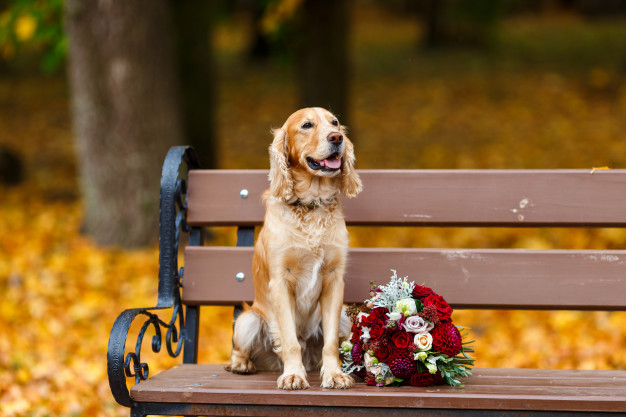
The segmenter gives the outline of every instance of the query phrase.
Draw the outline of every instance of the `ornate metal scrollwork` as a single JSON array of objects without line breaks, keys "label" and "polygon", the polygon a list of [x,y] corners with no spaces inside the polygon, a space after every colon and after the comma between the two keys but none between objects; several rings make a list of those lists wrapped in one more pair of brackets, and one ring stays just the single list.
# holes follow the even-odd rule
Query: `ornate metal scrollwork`
[{"label": "ornate metal scrollwork", "polygon": [[[145,310],[140,311],[137,315],[143,315],[148,317],[140,329],[137,339],[134,352],[129,352],[124,361],[124,372],[127,377],[134,377],[136,385],[149,377],[149,367],[147,363],[141,362],[141,351],[144,338],[147,331],[152,326],[155,334],[153,335],[151,345],[152,351],[156,353],[160,352],[162,345],[162,327],[166,329],[165,341],[168,354],[172,357],[178,357],[182,351],[184,338],[184,316],[182,312],[180,301],[175,306],[169,323],[164,322],[157,315]],[[178,319],[178,326],[175,324]]]},{"label": "ornate metal scrollwork", "polygon": [[[157,306],[151,308],[126,310],[119,315],[113,326],[109,340],[107,359],[109,382],[113,395],[118,403],[131,408],[132,402],[126,382],[126,377],[134,377],[136,385],[149,377],[149,365],[141,361],[141,350],[146,333],[151,328],[155,331],[151,341],[152,352],[160,352],[163,342],[163,330],[165,330],[165,344],[168,354],[173,357],[178,357],[183,349],[185,337],[185,320],[181,301],[182,269],[178,268],[178,250],[181,233],[189,233],[190,229],[186,222],[187,212],[187,183],[185,178],[188,170],[198,168],[197,157],[192,147],[173,147],[168,153],[165,160],[161,181],[161,195],[159,245],[159,286]],[[140,315],[146,318],[139,331],[133,352],[125,353],[125,344],[131,324]],[[152,310],[160,310],[173,308],[170,320],[166,322],[159,318]],[[186,165],[186,169],[181,172],[182,165]]]}]

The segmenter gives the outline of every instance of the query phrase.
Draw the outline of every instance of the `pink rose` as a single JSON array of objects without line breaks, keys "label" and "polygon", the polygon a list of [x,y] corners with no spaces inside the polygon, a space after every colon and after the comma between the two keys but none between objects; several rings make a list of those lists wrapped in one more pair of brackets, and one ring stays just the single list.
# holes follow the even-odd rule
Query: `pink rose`
[{"label": "pink rose", "polygon": [[419,316],[411,316],[407,317],[403,325],[404,329],[408,332],[415,333],[422,333],[429,332],[435,325]]}]

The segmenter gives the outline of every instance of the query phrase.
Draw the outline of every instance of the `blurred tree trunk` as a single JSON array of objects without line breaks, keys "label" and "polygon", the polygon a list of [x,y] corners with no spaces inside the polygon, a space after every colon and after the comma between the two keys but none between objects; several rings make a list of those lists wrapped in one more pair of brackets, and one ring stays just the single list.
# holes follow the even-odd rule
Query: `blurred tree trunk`
[{"label": "blurred tree trunk", "polygon": [[247,54],[252,62],[265,62],[271,58],[272,50],[271,46],[266,34],[263,31],[261,25],[262,19],[267,6],[267,2],[261,1],[254,1],[249,5],[251,14],[251,35],[250,37],[251,41],[249,49]]},{"label": "blurred tree trunk", "polygon": [[298,83],[301,89],[301,96],[300,100],[303,107],[317,106],[327,108],[340,117],[342,124],[348,125],[349,66],[348,36],[350,19],[348,0],[305,0],[300,14],[299,29],[300,38],[295,46],[297,63]]},{"label": "blurred tree trunk", "polygon": [[129,247],[142,246],[157,240],[160,172],[163,158],[169,146],[181,143],[181,129],[178,92],[169,9],[167,0],[118,0],[96,1],[65,0],[65,22],[69,45],[69,75],[72,91],[73,121],[81,184],[85,205],[84,231],[100,244]]},{"label": "blurred tree trunk", "polygon": [[0,145],[0,185],[18,185],[23,179],[24,172],[22,160],[17,153],[14,152],[10,149]]},{"label": "blurred tree trunk", "polygon": [[424,46],[427,48],[436,48],[442,42],[441,27],[441,8],[442,4],[440,0],[427,0],[423,17],[420,17],[424,24],[425,29],[424,40]]},{"label": "blurred tree trunk", "polygon": [[211,42],[212,32],[212,17],[217,2],[201,0],[171,0],[176,32],[178,40],[177,45],[183,112],[184,134],[186,142],[194,147],[198,153],[202,168],[216,168],[215,119],[215,75]]}]

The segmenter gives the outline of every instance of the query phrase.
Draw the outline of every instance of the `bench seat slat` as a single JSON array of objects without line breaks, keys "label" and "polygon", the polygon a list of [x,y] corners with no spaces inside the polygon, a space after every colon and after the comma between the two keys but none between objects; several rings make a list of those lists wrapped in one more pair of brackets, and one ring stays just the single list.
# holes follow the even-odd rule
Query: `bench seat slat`
[{"label": "bench seat slat", "polygon": [[[346,219],[349,225],[509,226],[544,226],[559,227],[578,226],[601,227],[626,227],[626,170],[538,170],[359,170],[365,189],[356,199],[344,199]],[[189,205],[188,222],[192,225],[260,225],[265,212],[260,197],[268,187],[267,170],[194,170],[189,173]],[[239,195],[242,189],[248,190],[248,197],[244,199]]]},{"label": "bench seat slat", "polygon": [[[455,308],[522,309],[626,310],[626,250],[530,250],[508,249],[428,249],[352,248],[349,255],[349,264],[346,276],[345,302],[361,302],[368,298],[369,282],[375,279],[379,284],[387,282],[391,268],[396,269],[400,277],[408,275],[410,280],[431,286]],[[185,268],[183,286],[183,302],[191,304],[233,305],[253,298],[251,269],[252,247],[186,247],[185,252]],[[240,283],[234,277],[242,271],[246,278]]]},{"label": "bench seat slat", "polygon": [[[408,408],[452,408],[502,410],[533,410],[615,412],[626,410],[626,371],[591,371],[475,368],[473,377],[466,379],[464,390],[445,386],[417,388],[405,387],[380,389],[359,383],[351,390],[332,390],[319,388],[320,379],[317,372],[311,372],[309,376],[310,388],[302,391],[283,391],[276,388],[276,380],[279,374],[274,372],[263,372],[253,375],[237,375],[226,372],[221,365],[181,365],[157,375],[146,381],[131,387],[132,400],[143,402],[177,402],[201,404],[208,403],[224,405],[326,406],[330,408],[346,406]],[[500,384],[505,379],[507,384]]]}]

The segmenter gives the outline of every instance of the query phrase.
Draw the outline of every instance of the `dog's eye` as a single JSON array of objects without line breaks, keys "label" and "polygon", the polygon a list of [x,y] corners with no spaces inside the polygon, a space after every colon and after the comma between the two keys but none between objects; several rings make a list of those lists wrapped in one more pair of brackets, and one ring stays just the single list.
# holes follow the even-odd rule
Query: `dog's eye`
[{"label": "dog's eye", "polygon": [[339,124],[338,120],[334,120],[330,123],[334,126],[338,126]]},{"label": "dog's eye", "polygon": [[303,123],[301,127],[304,129],[308,129],[313,127],[313,124],[312,123],[307,121],[308,122]]}]

